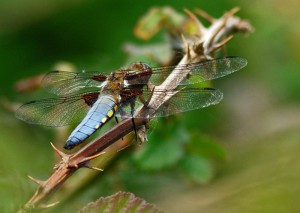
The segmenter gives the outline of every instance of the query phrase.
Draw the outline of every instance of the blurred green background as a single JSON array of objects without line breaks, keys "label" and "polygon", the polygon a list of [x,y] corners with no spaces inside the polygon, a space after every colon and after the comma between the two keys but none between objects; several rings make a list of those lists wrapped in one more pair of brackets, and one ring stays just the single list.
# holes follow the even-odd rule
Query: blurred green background
[{"label": "blurred green background", "polygon": [[[163,41],[163,35],[157,36],[147,43],[134,38],[133,29],[139,18],[154,6],[170,6],[183,14],[182,8],[194,9],[198,7],[215,17],[219,17],[225,12],[236,6],[242,9],[237,15],[248,20],[255,27],[255,32],[246,37],[237,34],[227,47],[228,54],[242,56],[248,59],[249,65],[241,71],[225,78],[214,81],[214,87],[224,90],[224,99],[219,105],[195,112],[191,112],[165,120],[161,120],[147,144],[134,146],[123,151],[110,164],[103,173],[92,172],[94,177],[90,182],[63,189],[59,196],[53,196],[53,202],[68,197],[54,211],[59,212],[73,212],[101,196],[106,196],[120,190],[132,192],[163,209],[167,212],[299,212],[300,176],[300,103],[300,61],[299,55],[300,19],[299,12],[300,2],[295,0],[279,1],[258,0],[250,1],[176,1],[167,0],[163,2],[156,0],[149,1],[67,0],[63,1],[11,0],[2,0],[0,4],[0,94],[1,101],[0,112],[0,212],[14,212],[29,199],[36,189],[36,185],[27,179],[27,174],[42,179],[48,178],[54,164],[55,156],[49,144],[56,137],[53,129],[28,125],[16,119],[13,112],[7,109],[7,101],[19,103],[44,96],[48,93],[38,92],[22,94],[15,92],[14,85],[17,81],[49,71],[59,62],[71,63],[78,70],[91,70],[108,71],[124,66],[128,59],[122,48],[126,42],[133,42],[137,44],[150,44],[155,41]],[[80,183],[80,177],[87,171],[81,170],[67,181]]]}]

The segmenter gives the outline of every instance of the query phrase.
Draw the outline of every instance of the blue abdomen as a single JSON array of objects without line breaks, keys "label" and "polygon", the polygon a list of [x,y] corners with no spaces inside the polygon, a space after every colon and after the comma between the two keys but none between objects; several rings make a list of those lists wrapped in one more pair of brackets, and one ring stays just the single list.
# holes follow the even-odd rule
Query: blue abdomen
[{"label": "blue abdomen", "polygon": [[82,121],[73,131],[69,137],[64,147],[66,149],[71,149],[78,144],[82,142],[86,139],[104,124],[113,117],[114,114],[117,109],[117,102],[112,96],[106,95],[102,95],[104,96],[99,96],[98,100],[96,101],[88,112],[84,119]]}]

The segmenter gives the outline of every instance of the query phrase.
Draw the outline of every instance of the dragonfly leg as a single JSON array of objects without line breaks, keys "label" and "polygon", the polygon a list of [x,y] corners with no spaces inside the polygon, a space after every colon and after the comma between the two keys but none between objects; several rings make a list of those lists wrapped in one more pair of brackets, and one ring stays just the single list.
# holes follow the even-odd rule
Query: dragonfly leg
[{"label": "dragonfly leg", "polygon": [[147,101],[145,99],[141,94],[139,97],[140,102],[144,105],[145,105]]},{"label": "dragonfly leg", "polygon": [[[115,116],[116,123],[118,124],[119,122],[118,118]],[[121,139],[123,140],[123,136]]]},{"label": "dragonfly leg", "polygon": [[134,119],[134,117],[132,117],[132,121],[134,129],[136,142],[138,141],[138,136],[136,127]]},{"label": "dragonfly leg", "polygon": [[131,110],[131,114],[133,126],[134,129],[136,142],[138,141],[138,136],[136,127],[134,119],[134,115],[135,109],[134,111],[135,103],[136,102],[132,101],[130,102]]}]

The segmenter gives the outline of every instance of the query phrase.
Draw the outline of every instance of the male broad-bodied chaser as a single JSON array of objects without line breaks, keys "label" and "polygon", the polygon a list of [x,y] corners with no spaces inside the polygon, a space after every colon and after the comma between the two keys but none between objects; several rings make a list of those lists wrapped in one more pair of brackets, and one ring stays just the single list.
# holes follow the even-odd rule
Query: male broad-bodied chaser
[{"label": "male broad-bodied chaser", "polygon": [[98,129],[102,127],[109,120],[116,115],[123,117],[133,116],[135,109],[145,103],[148,97],[154,93],[172,94],[176,94],[169,100],[167,105],[161,107],[153,117],[166,116],[181,112],[202,108],[219,103],[222,99],[223,95],[220,90],[212,88],[187,87],[181,88],[177,88],[171,91],[152,90],[147,86],[150,82],[155,85],[159,85],[168,75],[174,75],[178,76],[182,75],[183,71],[188,71],[190,74],[179,83],[181,86],[193,84],[222,77],[234,72],[246,66],[247,60],[240,57],[225,57],[217,59],[175,66],[157,67],[151,67],[144,63],[134,63],[126,69],[121,69],[114,71],[107,75],[97,72],[76,72],[54,71],[47,73],[42,82],[46,90],[58,96],[57,98],[51,98],[32,101],[24,104],[17,110],[16,115],[18,118],[28,123],[49,126],[62,126],[78,122],[78,125],[69,136],[64,147],[66,149],[71,149],[85,140]]}]

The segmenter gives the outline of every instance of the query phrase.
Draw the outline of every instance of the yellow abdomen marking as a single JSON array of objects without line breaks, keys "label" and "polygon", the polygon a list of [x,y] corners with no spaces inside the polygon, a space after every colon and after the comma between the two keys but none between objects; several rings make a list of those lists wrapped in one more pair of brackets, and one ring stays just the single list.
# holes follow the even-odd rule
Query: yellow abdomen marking
[{"label": "yellow abdomen marking", "polygon": [[102,118],[101,122],[104,123],[108,120],[107,119],[105,116],[104,118]]},{"label": "yellow abdomen marking", "polygon": [[94,127],[97,129],[101,126],[99,124]]},{"label": "yellow abdomen marking", "polygon": [[115,112],[118,108],[118,106],[116,104],[114,107]]},{"label": "yellow abdomen marking", "polygon": [[107,115],[108,117],[112,117],[114,113],[113,110],[109,110],[111,111],[108,111]]}]

